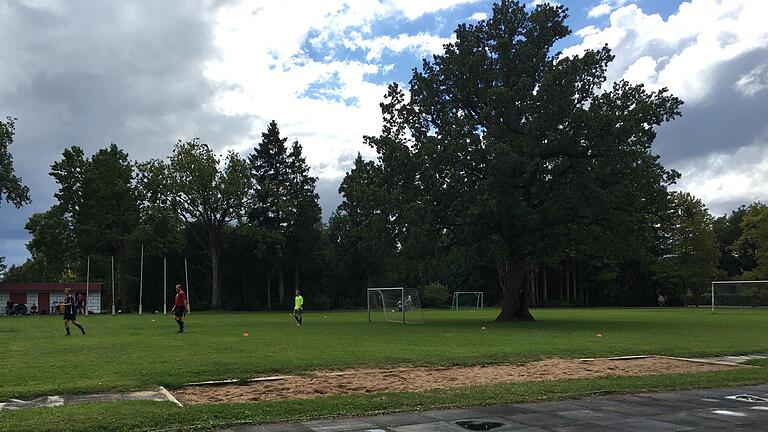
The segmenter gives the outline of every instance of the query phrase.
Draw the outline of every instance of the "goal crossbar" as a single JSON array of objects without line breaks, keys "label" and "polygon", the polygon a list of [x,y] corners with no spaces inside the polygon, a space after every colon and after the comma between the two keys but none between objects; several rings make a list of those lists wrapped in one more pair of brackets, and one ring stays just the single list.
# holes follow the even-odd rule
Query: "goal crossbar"
[{"label": "goal crossbar", "polygon": [[453,293],[452,306],[452,310],[459,310],[459,296],[466,294],[472,294],[476,296],[476,301],[475,308],[482,310],[484,306],[484,292],[480,291],[457,291]]}]

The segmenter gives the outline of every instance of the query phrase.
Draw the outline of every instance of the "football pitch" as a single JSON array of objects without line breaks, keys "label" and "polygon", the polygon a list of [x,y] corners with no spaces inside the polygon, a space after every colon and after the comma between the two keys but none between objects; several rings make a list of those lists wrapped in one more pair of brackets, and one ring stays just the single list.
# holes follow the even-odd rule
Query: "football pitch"
[{"label": "football pitch", "polygon": [[[256,313],[193,313],[187,320],[188,333],[177,335],[172,316],[159,314],[80,317],[88,335],[82,336],[73,327],[73,336],[65,337],[61,317],[0,317],[0,336],[3,346],[0,355],[0,402],[13,398],[158,388],[176,389],[190,382],[226,379],[244,379],[273,374],[302,374],[310,371],[402,365],[443,366],[519,363],[552,358],[577,358],[651,354],[693,357],[698,356],[768,352],[768,309],[725,310],[712,315],[708,309],[534,309],[535,322],[493,323],[498,310],[470,311],[425,311],[423,323],[409,325],[367,321],[366,312],[305,312],[305,326],[297,327],[288,312]],[[131,430],[190,427],[202,430],[244,422],[263,422],[437,407],[501,403],[570,396],[599,391],[628,391],[768,382],[767,367],[722,372],[509,383],[422,392],[329,396],[311,399],[177,407],[171,403],[145,402],[111,402],[0,412],[0,430]]]}]

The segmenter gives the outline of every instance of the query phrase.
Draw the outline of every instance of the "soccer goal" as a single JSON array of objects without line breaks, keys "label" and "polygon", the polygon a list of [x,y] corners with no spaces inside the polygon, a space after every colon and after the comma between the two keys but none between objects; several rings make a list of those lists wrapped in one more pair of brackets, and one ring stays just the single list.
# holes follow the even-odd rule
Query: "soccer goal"
[{"label": "soccer goal", "polygon": [[484,306],[484,292],[454,292],[453,295],[452,306],[452,310],[469,309],[482,310]]},{"label": "soccer goal", "polygon": [[761,307],[768,307],[768,280],[756,280],[752,281],[713,281],[711,287],[711,302],[712,314],[718,308],[738,308]]},{"label": "soccer goal", "polygon": [[368,321],[387,321],[405,323],[423,320],[423,312],[418,292],[416,289],[403,287],[386,287],[382,288],[368,288],[367,293]]}]

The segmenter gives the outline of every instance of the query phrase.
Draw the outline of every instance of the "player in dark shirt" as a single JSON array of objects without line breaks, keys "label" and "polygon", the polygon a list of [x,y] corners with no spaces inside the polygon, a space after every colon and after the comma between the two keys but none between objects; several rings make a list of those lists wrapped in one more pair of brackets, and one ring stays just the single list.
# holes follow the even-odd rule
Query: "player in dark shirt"
[{"label": "player in dark shirt", "polygon": [[71,288],[65,288],[64,313],[64,323],[66,331],[66,336],[71,336],[70,329],[69,325],[70,321],[77,327],[80,329],[83,335],[86,333],[83,327],[76,319],[76,313],[77,315],[75,300],[71,293]]}]

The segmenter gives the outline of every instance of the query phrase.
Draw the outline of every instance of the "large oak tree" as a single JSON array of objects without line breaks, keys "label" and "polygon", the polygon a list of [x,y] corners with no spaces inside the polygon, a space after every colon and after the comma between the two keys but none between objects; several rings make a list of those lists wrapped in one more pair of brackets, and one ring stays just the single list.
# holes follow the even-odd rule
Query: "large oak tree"
[{"label": "large oak tree", "polygon": [[517,1],[504,1],[494,6],[492,17],[475,25],[459,25],[455,42],[445,46],[445,51],[413,72],[409,97],[393,84],[382,106],[384,125],[382,135],[368,139],[379,153],[379,161],[400,206],[389,216],[406,233],[424,220],[452,244],[483,243],[496,250],[505,289],[499,320],[531,320],[526,280],[529,269],[543,258],[566,254],[569,249],[623,245],[649,234],[644,228],[667,207],[667,186],[675,181],[677,173],[665,169],[651,152],[656,126],[679,115],[680,101],[663,89],[655,92],[621,81],[606,87],[606,69],[613,57],[607,47],[568,58],[552,52],[556,42],[570,34],[565,7],[546,4],[531,9]]}]

